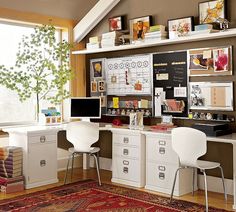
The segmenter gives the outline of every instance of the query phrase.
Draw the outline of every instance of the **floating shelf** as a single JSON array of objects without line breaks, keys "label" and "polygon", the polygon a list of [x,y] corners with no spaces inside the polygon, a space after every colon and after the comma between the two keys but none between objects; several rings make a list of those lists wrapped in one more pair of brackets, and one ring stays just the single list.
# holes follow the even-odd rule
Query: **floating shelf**
[{"label": "floating shelf", "polygon": [[236,28],[232,28],[234,29],[229,29],[225,31],[216,32],[214,33],[204,34],[200,34],[182,37],[181,37],[174,39],[168,39],[152,42],[145,42],[137,44],[122,45],[113,47],[94,49],[89,50],[85,49],[85,50],[74,51],[71,53],[76,55],[86,54],[90,54],[107,52],[118,51],[133,49],[146,48],[148,47],[161,46],[174,44],[191,42],[195,41],[208,40],[218,39],[230,37],[236,37]]}]

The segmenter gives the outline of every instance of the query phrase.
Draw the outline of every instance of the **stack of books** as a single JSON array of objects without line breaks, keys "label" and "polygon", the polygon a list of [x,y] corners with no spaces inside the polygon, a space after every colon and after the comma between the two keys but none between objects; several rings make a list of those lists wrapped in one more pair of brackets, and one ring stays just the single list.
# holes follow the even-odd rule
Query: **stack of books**
[{"label": "stack of books", "polygon": [[0,150],[0,177],[12,178],[17,177],[22,175],[22,166],[23,154],[22,149],[21,147],[7,146],[5,147],[1,147]]},{"label": "stack of books", "polygon": [[113,47],[119,45],[123,44],[122,43],[122,39],[120,39],[120,36],[124,35],[123,34],[123,33],[116,31],[111,31],[113,32],[104,33],[102,34],[101,47],[104,48],[109,47]]},{"label": "stack of books", "polygon": [[23,176],[17,176],[19,177],[7,178],[0,177],[0,186],[1,192],[6,193],[10,193],[22,191],[24,190],[24,180]]},{"label": "stack of books", "polygon": [[90,37],[89,39],[89,43],[86,44],[86,48],[89,50],[90,49],[99,49],[100,47],[100,40],[98,36],[93,36],[95,37]]},{"label": "stack of books", "polygon": [[165,26],[163,25],[154,25],[156,26],[151,26],[149,30],[149,32],[145,33],[145,40],[143,41],[148,42],[154,42],[160,40],[167,39],[167,32],[165,30]]},{"label": "stack of books", "polygon": [[202,24],[200,25],[195,25],[194,29],[195,30],[191,32],[190,35],[206,34],[212,33],[219,32],[219,30],[213,28],[215,27],[211,24]]}]

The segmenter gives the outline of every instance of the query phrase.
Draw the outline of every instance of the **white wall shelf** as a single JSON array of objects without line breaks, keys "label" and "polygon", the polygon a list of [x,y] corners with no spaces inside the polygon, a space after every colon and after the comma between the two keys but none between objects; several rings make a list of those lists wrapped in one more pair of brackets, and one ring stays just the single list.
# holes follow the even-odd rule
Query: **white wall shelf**
[{"label": "white wall shelf", "polygon": [[208,40],[218,39],[232,37],[236,37],[236,28],[235,28],[224,31],[216,32],[217,33],[201,34],[188,36],[175,39],[168,39],[152,42],[145,42],[137,44],[133,44],[117,46],[113,47],[94,49],[89,50],[85,49],[86,50],[73,51],[72,54],[80,55],[83,54],[90,54],[107,52],[118,51],[133,49],[145,48],[149,47],[160,46],[175,44],[182,43],[186,43],[195,41]]}]

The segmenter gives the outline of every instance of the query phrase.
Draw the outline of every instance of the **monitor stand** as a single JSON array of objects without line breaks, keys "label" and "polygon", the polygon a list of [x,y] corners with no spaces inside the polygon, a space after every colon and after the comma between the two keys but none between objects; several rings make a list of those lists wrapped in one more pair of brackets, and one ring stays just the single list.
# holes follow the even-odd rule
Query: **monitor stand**
[{"label": "monitor stand", "polygon": [[90,122],[90,118],[81,118],[81,121]]}]

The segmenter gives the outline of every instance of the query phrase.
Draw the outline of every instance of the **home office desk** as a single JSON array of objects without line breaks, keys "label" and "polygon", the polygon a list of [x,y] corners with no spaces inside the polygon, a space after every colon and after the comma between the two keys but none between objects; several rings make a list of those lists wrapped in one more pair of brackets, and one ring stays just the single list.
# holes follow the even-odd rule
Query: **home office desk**
[{"label": "home office desk", "polygon": [[[23,168],[29,177],[31,175],[34,177],[30,179],[27,178],[29,181],[33,179],[27,188],[42,185],[44,184],[35,182],[41,177],[39,170],[36,169],[37,165],[33,159],[29,158],[29,153],[33,156],[40,155],[44,155],[49,149],[48,159],[53,165],[50,166],[54,167],[47,173],[51,173],[50,179],[44,179],[43,183],[52,183],[57,182],[57,168],[56,170],[57,164],[56,162],[57,156],[56,150],[57,146],[57,133],[62,130],[65,130],[66,125],[59,125],[55,126],[36,126],[22,127],[6,128],[2,130],[9,133],[9,137],[10,145],[14,145],[21,146],[27,150],[23,153],[27,159],[27,161]],[[233,209],[236,209],[236,133],[231,134],[223,136],[215,137],[207,137],[207,140],[213,142],[227,143],[232,144],[233,148],[233,192],[234,200]],[[128,129],[128,126],[116,127],[102,123],[101,122],[100,127],[100,131],[115,131],[117,130],[127,132],[140,132],[140,134],[155,133],[151,131],[149,127],[145,127],[144,130],[132,130]],[[46,165],[44,160],[40,160],[38,166],[42,168]],[[36,170],[36,172],[32,172],[32,170]]]}]

